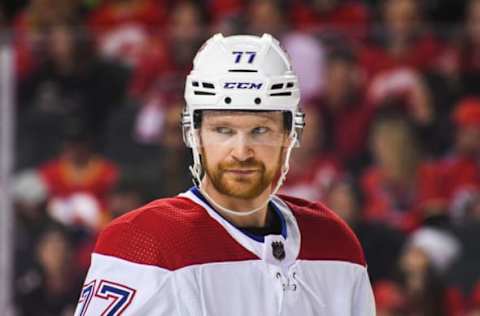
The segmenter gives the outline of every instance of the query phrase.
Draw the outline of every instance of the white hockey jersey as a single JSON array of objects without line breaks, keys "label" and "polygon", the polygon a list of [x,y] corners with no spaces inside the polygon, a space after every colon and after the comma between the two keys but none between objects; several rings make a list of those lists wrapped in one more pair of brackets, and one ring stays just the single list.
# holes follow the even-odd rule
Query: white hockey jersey
[{"label": "white hockey jersey", "polygon": [[375,316],[374,301],[362,250],[358,241],[347,225],[323,205],[285,196],[274,197],[270,202],[281,219],[282,231],[280,235],[256,236],[233,226],[215,211],[197,189],[193,189],[174,198],[158,200],[113,221],[102,233],[98,239],[89,270],[76,311],[75,316],[95,315],[188,316],[271,316],[275,315],[328,316]]}]

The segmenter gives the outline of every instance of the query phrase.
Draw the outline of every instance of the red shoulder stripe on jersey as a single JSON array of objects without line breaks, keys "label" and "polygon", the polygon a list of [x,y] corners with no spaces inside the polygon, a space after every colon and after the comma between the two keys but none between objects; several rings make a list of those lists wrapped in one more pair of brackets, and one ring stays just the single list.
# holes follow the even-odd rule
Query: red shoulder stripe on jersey
[{"label": "red shoulder stripe on jersey", "polygon": [[101,234],[97,242],[95,252],[101,254],[113,256],[137,263],[157,266],[171,270],[175,270],[189,265],[219,262],[248,260],[259,259],[255,255],[244,248],[233,239],[220,224],[210,217],[203,208],[187,198],[177,197],[175,198],[157,200],[142,208],[128,213],[111,223]]},{"label": "red shoulder stripe on jersey", "polygon": [[353,232],[341,218],[322,204],[282,195],[280,199],[284,200],[293,212],[295,216],[301,232],[301,246],[299,259],[310,260],[337,260],[350,262],[366,266],[365,260],[362,248],[357,238]]}]

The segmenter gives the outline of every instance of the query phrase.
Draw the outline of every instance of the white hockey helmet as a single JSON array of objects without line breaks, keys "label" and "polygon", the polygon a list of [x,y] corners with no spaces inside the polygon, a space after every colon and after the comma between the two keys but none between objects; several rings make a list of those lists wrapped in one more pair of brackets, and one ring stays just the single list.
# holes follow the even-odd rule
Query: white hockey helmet
[{"label": "white hockey helmet", "polygon": [[186,80],[185,93],[186,106],[182,115],[182,125],[183,137],[185,144],[193,149],[194,165],[191,171],[195,178],[200,181],[201,167],[198,150],[196,143],[194,129],[198,127],[195,120],[197,111],[206,110],[222,110],[281,111],[289,114],[289,128],[292,145],[287,152],[285,172],[288,171],[288,161],[291,148],[299,145],[301,133],[304,126],[304,115],[299,108],[300,97],[297,76],[293,73],[287,53],[280,47],[279,42],[269,34],[265,34],[261,37],[248,35],[238,35],[225,37],[221,34],[216,34],[207,41],[199,50],[193,61],[193,68]]}]

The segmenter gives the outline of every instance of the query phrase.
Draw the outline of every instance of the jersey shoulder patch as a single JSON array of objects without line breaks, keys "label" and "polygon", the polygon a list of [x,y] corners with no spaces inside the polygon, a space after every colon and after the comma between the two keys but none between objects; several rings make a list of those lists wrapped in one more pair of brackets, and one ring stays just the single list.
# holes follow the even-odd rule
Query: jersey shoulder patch
[{"label": "jersey shoulder patch", "polygon": [[235,242],[221,226],[207,214],[203,208],[189,199],[181,196],[153,201],[141,208],[130,212],[112,221],[99,236],[95,249],[96,253],[112,256],[136,263],[158,266],[170,270],[175,270],[187,266],[206,263],[253,259],[254,255]]},{"label": "jersey shoulder patch", "polygon": [[333,260],[344,261],[366,266],[363,250],[360,243],[351,228],[335,213],[320,202],[312,202],[301,199],[283,195],[278,195],[290,208],[294,214],[298,224],[301,234],[301,246],[299,259],[308,260]]}]

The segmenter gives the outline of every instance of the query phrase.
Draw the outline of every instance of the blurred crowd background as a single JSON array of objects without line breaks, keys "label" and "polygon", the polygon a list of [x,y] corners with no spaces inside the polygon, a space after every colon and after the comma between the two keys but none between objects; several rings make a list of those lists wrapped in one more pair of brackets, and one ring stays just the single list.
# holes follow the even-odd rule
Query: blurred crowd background
[{"label": "blurred crowd background", "polygon": [[192,185],[188,169],[190,154],[182,143],[179,123],[185,78],[192,65],[193,56],[204,41],[218,31],[225,35],[270,33],[281,40],[300,79],[303,110],[308,114],[302,147],[295,151],[283,193],[324,201],[353,227],[365,249],[379,316],[480,316],[480,1],[438,0],[214,0],[192,1],[152,0],[20,0],[0,2],[0,31],[15,49],[16,104],[15,175],[12,186],[15,205],[15,259],[14,296],[19,315],[72,315],[98,232],[112,219],[153,199],[178,194]]}]

